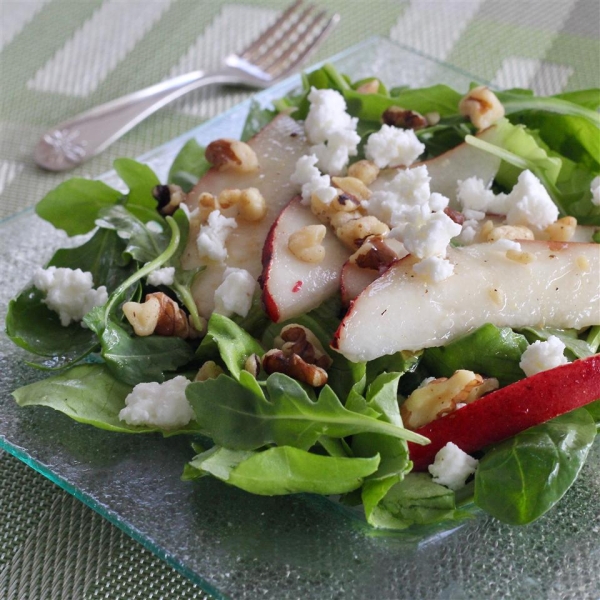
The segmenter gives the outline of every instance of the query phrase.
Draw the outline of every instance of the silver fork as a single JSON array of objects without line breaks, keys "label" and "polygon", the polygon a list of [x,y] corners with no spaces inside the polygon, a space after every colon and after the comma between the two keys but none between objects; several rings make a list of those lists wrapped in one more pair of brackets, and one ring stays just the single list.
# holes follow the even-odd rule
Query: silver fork
[{"label": "silver fork", "polygon": [[34,159],[39,166],[52,171],[64,171],[74,168],[101,152],[143,120],[169,103],[191,91],[210,84],[233,84],[257,88],[265,88],[291,74],[303,63],[325,38],[339,20],[339,14],[328,18],[325,10],[317,12],[316,7],[301,0],[295,0],[266,31],[239,54],[231,54],[225,58],[220,69],[211,72],[195,71],[162,82],[98,106],[52,128],[43,135],[34,149]]}]

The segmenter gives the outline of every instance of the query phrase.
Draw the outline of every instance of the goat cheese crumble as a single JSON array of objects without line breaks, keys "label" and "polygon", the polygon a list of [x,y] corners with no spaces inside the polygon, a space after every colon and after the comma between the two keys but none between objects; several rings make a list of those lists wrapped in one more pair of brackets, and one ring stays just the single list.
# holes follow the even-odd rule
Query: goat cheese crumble
[{"label": "goat cheese crumble", "polygon": [[368,159],[373,161],[379,168],[383,168],[395,166],[408,166],[414,162],[425,150],[425,145],[421,143],[412,129],[403,129],[384,124],[379,131],[371,134],[368,139],[365,149],[365,154]]},{"label": "goat cheese crumble", "polygon": [[185,426],[194,419],[194,412],[185,395],[185,390],[190,381],[182,376],[177,376],[172,379],[161,383],[154,382],[137,384],[125,400],[126,407],[119,412],[119,419],[131,425],[140,426],[158,427],[162,429],[174,429]]},{"label": "goat cheese crumble", "polygon": [[310,107],[304,125],[308,140],[312,145],[309,151],[316,157],[319,170],[334,175],[341,175],[348,163],[350,156],[356,156],[360,137],[356,131],[358,119],[350,116],[346,111],[346,102],[342,95],[335,90],[312,88],[308,96]]},{"label": "goat cheese crumble", "polygon": [[566,364],[568,361],[564,355],[565,345],[557,336],[551,336],[545,341],[537,341],[527,347],[523,353],[520,361],[519,366],[528,377],[547,370]]},{"label": "goat cheese crumble", "polygon": [[156,269],[148,274],[147,279],[148,284],[155,286],[164,285],[172,285],[174,282],[175,271],[175,267],[164,267],[162,268]]},{"label": "goat cheese crumble", "polygon": [[200,258],[208,258],[215,261],[221,262],[225,261],[228,255],[226,245],[226,240],[233,229],[237,228],[237,221],[233,218],[224,216],[218,210],[214,210],[209,215],[206,224],[201,225],[197,240],[197,246]]},{"label": "goat cheese crumble", "polygon": [[439,450],[435,457],[434,463],[428,466],[428,470],[433,477],[433,481],[452,490],[458,490],[464,486],[468,477],[476,472],[478,460],[472,457],[463,451],[454,443],[448,442],[444,447]]},{"label": "goat cheese crumble", "polygon": [[228,267],[224,273],[223,281],[216,290],[214,295],[215,307],[215,312],[225,316],[230,316],[234,313],[245,318],[251,307],[253,297],[257,282],[247,270]]},{"label": "goat cheese crumble", "polygon": [[301,156],[296,163],[295,170],[290,179],[292,183],[301,185],[302,204],[309,205],[313,194],[317,196],[322,203],[326,204],[330,204],[337,195],[337,190],[331,186],[331,180],[329,175],[322,175],[316,165],[319,159],[313,154]]},{"label": "goat cheese crumble", "polygon": [[105,304],[108,299],[108,294],[105,286],[101,286],[95,290],[93,286],[93,275],[89,272],[84,272],[80,269],[60,268],[52,266],[46,269],[38,268],[34,274],[33,285],[41,291],[46,292],[44,303],[52,310],[58,313],[62,326],[68,326],[73,322],[79,322],[92,308]]}]

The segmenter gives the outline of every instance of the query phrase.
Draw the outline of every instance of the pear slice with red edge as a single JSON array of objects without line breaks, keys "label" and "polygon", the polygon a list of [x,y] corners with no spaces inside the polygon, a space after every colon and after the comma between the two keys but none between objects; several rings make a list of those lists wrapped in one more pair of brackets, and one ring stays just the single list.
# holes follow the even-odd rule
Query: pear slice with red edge
[{"label": "pear slice with red edge", "polygon": [[325,249],[325,257],[321,263],[308,263],[297,258],[288,248],[288,241],[291,234],[307,226],[321,223],[308,206],[301,204],[301,198],[297,195],[283,210],[271,228],[264,245],[263,254],[263,272],[260,279],[263,290],[263,304],[268,315],[274,322],[280,322],[308,312],[336,293],[340,286],[340,275],[343,265],[351,253],[328,227],[322,244]]},{"label": "pear slice with red edge", "polygon": [[430,439],[430,444],[423,446],[409,442],[409,452],[415,470],[424,470],[434,461],[436,453],[448,443],[452,442],[465,452],[471,454],[485,447],[511,437],[522,431],[592,402],[600,398],[600,353],[531,376],[486,395],[467,405],[420,428],[416,432]]},{"label": "pear slice with red edge", "polygon": [[[308,152],[308,146],[301,123],[285,115],[279,115],[252,138],[248,142],[257,155],[259,166],[257,171],[245,173],[230,171],[221,171],[213,167],[204,175],[189,194],[186,202],[191,211],[196,209],[199,196],[204,192],[217,195],[224,189],[245,189],[251,187],[257,188],[265,199],[267,211],[265,217],[259,221],[247,221],[237,217],[237,226],[229,235],[226,242],[228,255],[225,262],[221,263],[200,257],[196,245],[199,223],[192,221],[187,247],[182,257],[182,265],[185,270],[202,266],[206,268],[195,278],[192,292],[200,314],[207,319],[214,309],[214,291],[221,284],[225,267],[245,269],[257,279],[262,271],[261,251],[272,224],[290,199],[299,192],[299,185],[289,182],[298,158]],[[236,207],[221,211],[226,216],[236,216]]]},{"label": "pear slice with red edge", "polygon": [[486,243],[448,249],[448,259],[454,266],[454,274],[440,282],[429,282],[413,271],[414,258],[410,255],[392,265],[386,272],[367,287],[352,303],[335,335],[331,346],[350,360],[357,362],[370,360],[402,350],[413,351],[444,345],[487,323],[502,327],[544,326],[558,328],[582,328],[600,323],[600,245],[572,242],[521,241],[522,256],[510,254],[496,244]]}]

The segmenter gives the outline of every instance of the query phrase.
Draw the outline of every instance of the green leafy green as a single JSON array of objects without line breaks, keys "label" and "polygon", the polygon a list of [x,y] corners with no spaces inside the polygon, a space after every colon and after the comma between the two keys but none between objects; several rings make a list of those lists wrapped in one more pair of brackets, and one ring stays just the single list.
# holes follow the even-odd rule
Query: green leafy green
[{"label": "green leafy green", "polygon": [[403,428],[346,409],[328,386],[322,388],[317,401],[313,401],[298,382],[281,373],[273,373],[266,381],[266,395],[251,375],[242,370],[239,381],[225,375],[202,382],[194,382],[186,389],[186,394],[205,433],[219,445],[238,450],[253,450],[271,443],[307,449],[313,446],[321,435],[339,438],[361,432],[376,432],[403,439],[421,442],[423,438]]},{"label": "green leafy green", "polygon": [[524,374],[519,365],[521,356],[528,345],[527,339],[522,335],[515,333],[509,328],[499,328],[490,324],[486,324],[469,334],[443,347],[429,348],[424,351],[422,359],[423,363],[433,376],[440,377],[450,377],[457,369],[468,369],[482,375],[498,378],[501,386],[507,385],[523,378]]},{"label": "green leafy green", "polygon": [[584,358],[595,354],[597,348],[595,348],[586,341],[579,338],[575,330],[563,330],[552,328],[542,328],[528,327],[521,330],[531,344],[536,341],[546,341],[551,336],[556,336],[565,344],[567,356],[572,360],[579,358]]},{"label": "green leafy green", "polygon": [[201,146],[192,138],[182,147],[171,166],[168,176],[168,182],[179,185],[187,194],[193,187],[211,166],[205,158],[205,148]]},{"label": "green leafy green", "polygon": [[240,139],[243,141],[247,141],[255,135],[274,119],[278,111],[267,108],[263,108],[260,103],[255,100],[252,100]]},{"label": "green leafy green", "polygon": [[197,351],[197,357],[200,362],[215,358],[221,358],[234,378],[238,381],[246,360],[251,354],[263,355],[264,350],[256,340],[229,318],[214,312],[209,319],[207,333]]},{"label": "green leafy green", "polygon": [[130,189],[127,198],[127,206],[133,213],[139,207],[147,209],[154,213],[157,206],[157,202],[152,193],[153,188],[161,183],[159,179],[150,167],[144,164],[128,158],[119,158],[114,161],[114,167],[117,173]]},{"label": "green leafy green", "polygon": [[522,432],[491,449],[480,461],[475,477],[475,504],[501,521],[512,524],[526,524],[538,518],[558,502],[575,480],[585,460],[596,435],[596,426],[591,414],[584,408],[580,408]]},{"label": "green leafy green", "polygon": [[55,227],[63,230],[70,236],[78,235],[87,233],[95,227],[95,221],[102,209],[116,204],[122,197],[121,193],[100,181],[80,178],[72,178],[60,184],[46,195],[36,206],[36,213]]},{"label": "green leafy green", "polygon": [[209,473],[225,482],[252,493],[263,495],[278,495],[305,492],[328,495],[345,493],[360,487],[364,478],[376,470],[379,460],[377,456],[364,459],[356,458],[321,456],[294,447],[282,446],[272,448],[259,452],[233,450],[216,446],[194,458],[190,464],[196,470]]}]

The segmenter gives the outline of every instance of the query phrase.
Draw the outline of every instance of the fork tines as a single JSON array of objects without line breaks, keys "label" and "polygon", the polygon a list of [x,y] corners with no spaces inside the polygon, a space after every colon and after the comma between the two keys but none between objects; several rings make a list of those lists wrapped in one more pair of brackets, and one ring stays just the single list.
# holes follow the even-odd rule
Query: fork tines
[{"label": "fork tines", "polygon": [[302,0],[297,0],[292,5],[288,7],[274,23],[256,40],[242,52],[238,56],[242,59],[251,63],[270,75],[274,77],[279,77],[292,70],[310,54],[335,25],[339,19],[339,15],[335,14],[328,19],[326,11],[320,11],[315,14],[317,7],[312,4],[307,4]]}]

